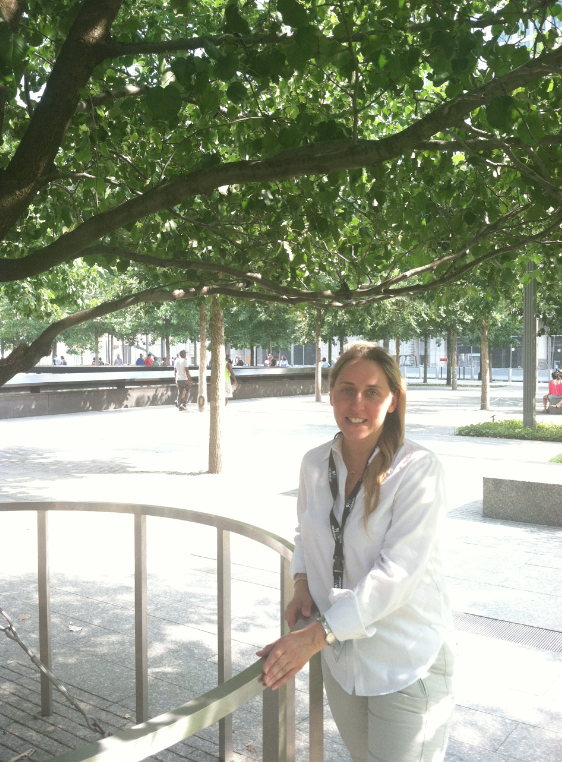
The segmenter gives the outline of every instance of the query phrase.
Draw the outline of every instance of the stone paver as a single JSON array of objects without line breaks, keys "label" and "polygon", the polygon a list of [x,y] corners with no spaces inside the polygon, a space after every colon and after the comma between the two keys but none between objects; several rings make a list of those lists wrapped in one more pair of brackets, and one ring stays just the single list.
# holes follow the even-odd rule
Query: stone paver
[{"label": "stone paver", "polygon": [[[225,412],[223,474],[206,475],[208,416],[167,407],[0,421],[0,501],[74,500],[128,502],[178,506],[239,518],[292,539],[299,465],[302,453],[336,433],[329,405],[304,397],[231,402]],[[435,451],[445,464],[450,506],[445,547],[455,610],[561,631],[562,530],[481,519],[482,476],[504,475],[562,484],[562,468],[547,461],[562,450],[562,444],[458,438],[453,429],[466,423],[521,414],[521,385],[492,388],[493,412],[479,411],[479,388],[465,387],[456,392],[410,385],[406,435]],[[124,727],[134,716],[132,613],[133,609],[132,519],[127,515],[51,514],[53,645],[55,670],[78,697],[94,706],[109,728]],[[460,631],[457,688],[458,704],[447,762],[562,759],[562,655]],[[149,518],[149,635],[150,709],[153,716],[216,685],[215,540],[213,529],[177,522]],[[91,738],[78,716],[58,702],[55,718],[38,718],[37,674],[22,652],[5,639],[0,642],[0,759],[4,761],[34,747],[38,761]],[[233,539],[233,660],[236,671],[252,663],[256,649],[276,636],[278,624],[278,561],[272,552],[241,538]],[[31,646],[37,648],[35,515],[0,514],[0,605],[16,616],[31,614],[17,627]],[[237,760],[261,758],[261,702],[255,699],[234,716]],[[158,758],[216,760],[217,732],[211,728]],[[297,758],[305,759],[307,739],[306,674],[297,679]],[[326,719],[326,760],[349,761],[328,713]],[[83,629],[70,632],[69,623]]]}]

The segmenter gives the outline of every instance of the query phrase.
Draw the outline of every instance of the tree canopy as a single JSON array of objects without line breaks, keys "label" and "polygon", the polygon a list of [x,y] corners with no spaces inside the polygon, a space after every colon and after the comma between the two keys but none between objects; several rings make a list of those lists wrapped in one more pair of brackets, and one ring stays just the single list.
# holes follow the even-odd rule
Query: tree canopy
[{"label": "tree canopy", "polygon": [[[0,383],[35,361],[62,329],[136,304],[179,301],[212,294],[285,304],[341,309],[418,294],[458,281],[468,283],[475,267],[490,281],[517,282],[527,256],[548,263],[555,278],[559,273],[561,208],[559,107],[562,103],[560,30],[561,6],[550,2],[491,4],[474,0],[439,3],[411,0],[324,3],[283,0],[239,3],[234,0],[83,0],[0,0],[0,239],[0,279],[5,296],[22,303],[27,291],[48,314],[51,303],[61,303],[64,316],[30,347],[23,346],[0,363]],[[110,299],[70,314],[63,302],[91,267],[101,268],[116,285]]]}]

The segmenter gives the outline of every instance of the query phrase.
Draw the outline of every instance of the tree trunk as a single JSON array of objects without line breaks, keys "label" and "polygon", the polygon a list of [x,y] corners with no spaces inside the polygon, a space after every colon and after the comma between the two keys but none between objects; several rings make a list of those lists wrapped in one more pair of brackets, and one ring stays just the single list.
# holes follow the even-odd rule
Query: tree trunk
[{"label": "tree trunk", "polygon": [[446,351],[447,359],[447,368],[446,385],[450,386],[452,381],[451,358],[452,332],[450,326],[447,330],[447,353]]},{"label": "tree trunk", "polygon": [[1,339],[0,344],[0,356],[3,360],[5,353],[5,340],[3,339]]},{"label": "tree trunk", "polygon": [[250,360],[250,364],[253,366],[257,365],[256,364],[256,358],[255,356],[256,352],[256,348],[253,344],[250,347],[250,356],[251,354]]},{"label": "tree trunk", "polygon": [[493,380],[493,348],[490,344],[489,347],[489,376],[490,384]]},{"label": "tree trunk", "polygon": [[147,333],[145,338],[146,344],[146,356],[148,356],[150,347],[149,340],[149,336]]},{"label": "tree trunk", "polygon": [[395,358],[396,362],[400,368],[400,344],[401,344],[399,335],[398,334],[395,338]]},{"label": "tree trunk", "polygon": [[99,332],[96,326],[94,329],[94,362],[95,366],[99,366]]},{"label": "tree trunk", "polygon": [[225,358],[224,335],[224,316],[220,305],[219,296],[211,296],[210,327],[212,364],[211,369],[211,391],[209,453],[209,473],[216,474],[220,473],[222,469],[221,434],[221,422],[225,401]]},{"label": "tree trunk", "polygon": [[114,360],[114,337],[113,335],[109,335],[110,345],[110,365],[113,366]]},{"label": "tree trunk", "polygon": [[200,308],[200,339],[199,368],[198,397],[197,399],[199,412],[203,412],[206,410],[207,400],[206,368],[207,323],[207,314],[206,305],[204,301]]},{"label": "tree trunk", "polygon": [[321,345],[322,312],[318,307],[316,310],[316,324],[315,328],[316,332],[316,354],[315,377],[315,402],[322,402],[322,370]]},{"label": "tree trunk", "polygon": [[383,347],[388,353],[389,349],[389,339],[384,339],[383,342]]},{"label": "tree trunk", "polygon": [[168,359],[168,365],[171,365],[171,357],[170,340],[170,336],[168,333],[166,336],[166,356]]},{"label": "tree trunk", "polygon": [[165,352],[165,339],[162,335],[160,338],[160,342],[161,346],[160,348],[161,352],[161,360],[163,361],[166,355]]},{"label": "tree trunk", "polygon": [[457,378],[457,352],[458,330],[455,324],[451,329],[451,350],[450,354],[451,360],[451,385],[453,391],[457,391],[458,387]]},{"label": "tree trunk", "polygon": [[425,335],[423,340],[424,342],[424,364],[423,383],[427,385],[428,375],[428,356],[429,336]]},{"label": "tree trunk", "polygon": [[481,410],[489,410],[489,376],[488,337],[488,315],[483,315],[481,327],[480,370],[481,380]]},{"label": "tree trunk", "polygon": [[332,339],[331,337],[328,343],[328,362],[331,367],[332,361]]},{"label": "tree trunk", "polygon": [[52,363],[54,366],[57,353],[57,340],[55,339],[52,344],[52,350],[51,354],[52,358]]},{"label": "tree trunk", "polygon": [[125,337],[123,334],[122,339],[121,346],[122,350],[122,354],[121,356],[123,365],[128,364],[127,358],[126,355],[126,350]]},{"label": "tree trunk", "polygon": [[345,337],[344,335],[340,335],[339,340],[339,351],[340,357],[344,352]]}]

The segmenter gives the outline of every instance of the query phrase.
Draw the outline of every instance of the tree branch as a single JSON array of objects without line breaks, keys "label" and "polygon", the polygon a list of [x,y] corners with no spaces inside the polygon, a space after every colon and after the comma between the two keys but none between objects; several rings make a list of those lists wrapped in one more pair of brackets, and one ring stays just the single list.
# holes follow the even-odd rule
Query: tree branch
[{"label": "tree branch", "polygon": [[0,239],[5,237],[17,219],[28,206],[41,184],[41,178],[51,168],[78,102],[80,88],[86,86],[96,65],[101,62],[99,43],[109,37],[110,28],[123,0],[86,0],[75,19],[47,82],[43,95],[35,110],[25,133],[12,159],[4,171],[0,173]]},{"label": "tree branch", "polygon": [[12,281],[38,274],[64,262],[74,260],[86,248],[102,237],[126,225],[163,209],[174,207],[191,197],[208,194],[220,186],[269,182],[290,179],[305,175],[322,175],[334,172],[374,166],[409,153],[436,133],[457,125],[476,107],[488,103],[492,98],[546,76],[555,67],[562,63],[562,47],[444,104],[399,133],[374,141],[333,141],[286,150],[270,158],[258,161],[238,161],[196,171],[169,183],[152,189],[86,221],[74,230],[65,234],[51,244],[25,257],[16,260],[0,259],[0,282]]}]

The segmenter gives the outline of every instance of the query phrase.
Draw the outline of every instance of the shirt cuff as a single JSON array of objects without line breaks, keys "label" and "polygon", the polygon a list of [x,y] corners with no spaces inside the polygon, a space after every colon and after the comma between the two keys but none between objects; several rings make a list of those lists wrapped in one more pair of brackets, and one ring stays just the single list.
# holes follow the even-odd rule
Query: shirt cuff
[{"label": "shirt cuff", "polygon": [[368,638],[375,634],[377,628],[373,625],[366,628],[362,619],[356,595],[350,590],[342,590],[333,588],[330,593],[329,600],[332,605],[324,614],[325,618],[338,641],[342,642],[347,640]]}]

